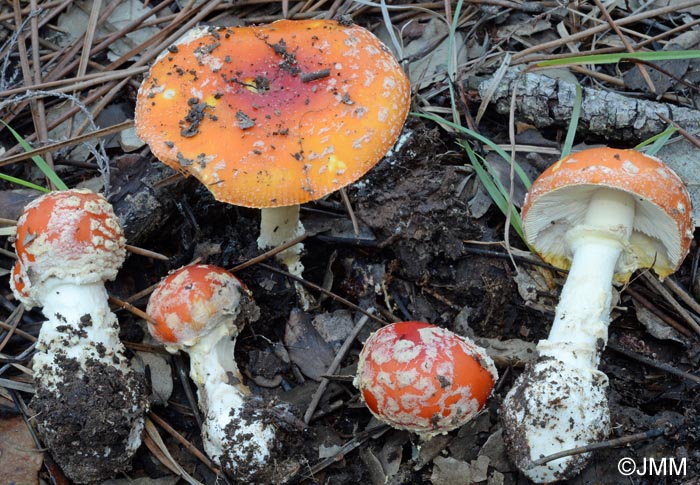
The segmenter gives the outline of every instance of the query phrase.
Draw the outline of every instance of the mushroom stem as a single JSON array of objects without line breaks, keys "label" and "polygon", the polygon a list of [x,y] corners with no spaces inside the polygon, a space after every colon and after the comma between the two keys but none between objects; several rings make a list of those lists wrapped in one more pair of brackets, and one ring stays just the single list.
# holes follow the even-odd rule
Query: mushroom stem
[{"label": "mushroom stem", "polygon": [[[287,206],[271,208],[263,208],[261,211],[261,226],[260,235],[258,239],[258,247],[261,249],[268,249],[276,247],[285,243],[304,234],[304,228],[299,219],[300,205]],[[304,268],[300,260],[300,255],[304,247],[301,242],[281,252],[276,255],[277,259],[288,268],[289,272],[297,276],[301,277]]]},{"label": "mushroom stem", "polygon": [[[239,477],[250,476],[267,466],[275,444],[276,434],[274,429],[263,421],[255,417],[255,409],[249,402],[250,390],[243,384],[243,380],[234,358],[235,339],[231,340],[229,325],[222,325],[202,338],[196,345],[186,348],[190,356],[191,367],[190,376],[197,386],[199,398],[199,406],[205,417],[202,434],[205,451],[216,463],[220,463],[228,469],[233,469]],[[242,437],[245,437],[245,443],[241,442]]]},{"label": "mushroom stem", "polygon": [[549,338],[538,343],[538,358],[518,379],[504,401],[502,409],[506,443],[517,466],[534,482],[545,483],[572,477],[584,467],[591,453],[561,458],[530,469],[532,461],[565,449],[571,449],[604,439],[608,433],[610,421],[606,392],[608,381],[605,375],[597,369],[601,352],[605,347],[612,303],[612,280],[618,261],[632,231],[635,210],[633,197],[621,191],[609,189],[598,189],[593,195],[582,224],[570,230],[565,237],[573,255],[571,268],[562,292]]},{"label": "mushroom stem", "polygon": [[607,332],[612,304],[612,282],[616,266],[623,249],[631,234],[634,217],[634,200],[630,195],[620,191],[608,189],[599,189],[593,195],[584,220],[584,224],[569,231],[566,237],[573,254],[571,267],[562,291],[549,337],[538,344],[538,354],[552,356],[568,364],[597,369],[601,352],[607,343]]},{"label": "mushroom stem", "polygon": [[[107,292],[102,282],[80,285],[66,282],[56,279],[48,279],[36,297],[43,306],[42,312],[48,319],[42,326],[37,347],[38,351],[34,359],[35,378],[50,385],[55,385],[56,353],[64,354],[68,358],[75,358],[83,367],[88,359],[97,360],[126,373],[130,369],[124,356],[125,348],[119,339],[119,328],[116,317],[109,308]],[[66,345],[67,340],[73,345]],[[66,338],[67,333],[71,338]]]},{"label": "mushroom stem", "polygon": [[[102,282],[83,284],[68,283],[56,278],[49,278],[35,294],[47,319],[42,325],[32,366],[37,390],[32,405],[42,437],[58,458],[64,458],[63,467],[76,483],[93,482],[110,475],[115,470],[126,468],[130,458],[140,446],[144,424],[145,390],[125,355],[125,348],[119,339],[119,327],[116,316],[110,311],[107,292]],[[65,407],[70,407],[75,418],[75,435],[65,436]],[[111,401],[96,405],[96,397],[102,390],[111,392]],[[68,455],[80,457],[77,463],[64,459]]]}]

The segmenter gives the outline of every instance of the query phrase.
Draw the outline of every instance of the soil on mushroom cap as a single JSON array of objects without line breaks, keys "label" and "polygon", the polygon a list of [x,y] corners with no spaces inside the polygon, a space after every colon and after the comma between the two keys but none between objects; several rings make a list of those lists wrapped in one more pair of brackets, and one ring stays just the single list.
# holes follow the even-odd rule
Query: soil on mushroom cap
[{"label": "soil on mushroom cap", "polygon": [[[79,363],[73,359],[58,357],[57,362],[63,373],[63,378],[54,390],[39,387],[30,404],[43,441],[63,470],[77,483],[93,482],[113,475],[116,470],[126,470],[130,468],[131,454],[124,452],[134,421],[143,415],[144,402],[139,399],[145,395],[141,378],[132,373],[126,374],[99,361],[88,361],[82,369]],[[82,448],[74,443],[82,443]]]}]

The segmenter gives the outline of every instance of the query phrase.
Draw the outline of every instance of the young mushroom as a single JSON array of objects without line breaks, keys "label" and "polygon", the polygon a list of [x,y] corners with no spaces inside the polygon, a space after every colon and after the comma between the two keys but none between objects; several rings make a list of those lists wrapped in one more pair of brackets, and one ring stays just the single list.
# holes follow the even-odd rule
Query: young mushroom
[{"label": "young mushroom", "polygon": [[601,352],[606,347],[613,298],[612,283],[626,283],[637,268],[652,268],[662,279],[674,272],[680,265],[688,251],[692,238],[691,204],[687,190],[677,175],[660,161],[633,150],[596,148],[582,151],[564,158],[547,169],[533,184],[526,198],[522,214],[524,231],[528,242],[547,263],[569,270],[548,338],[537,344],[538,357],[517,380],[505,399],[501,409],[506,447],[510,456],[521,471],[534,482],[543,483],[570,478],[580,472],[590,458],[590,452],[557,459],[540,466],[531,466],[534,461],[549,455],[605,439],[611,426],[606,394],[608,379],[598,368]]},{"label": "young mushroom", "polygon": [[199,406],[204,416],[202,436],[205,451],[214,462],[222,466],[225,471],[241,482],[270,482],[277,458],[275,448],[280,438],[273,409],[262,405],[262,401],[251,394],[234,360],[235,339],[245,322],[258,320],[259,311],[248,291],[239,280],[222,268],[209,265],[194,265],[181,268],[165,278],[151,296],[147,308],[147,313],[154,320],[148,324],[151,334],[171,352],[184,351],[190,356],[190,377],[198,388]]},{"label": "young mushroom", "polygon": [[[303,234],[304,230],[299,220],[299,204],[318,199],[357,180],[384,156],[399,136],[410,106],[410,84],[402,69],[385,46],[370,32],[358,26],[332,20],[281,20],[268,25],[241,27],[198,28],[191,31],[158,58],[139,89],[135,115],[136,131],[160,161],[187,175],[192,174],[206,186],[218,200],[237,205],[262,209],[259,248],[264,249],[278,246]],[[303,268],[299,258],[303,245],[297,244],[277,256],[293,274],[301,276]]]},{"label": "young mushroom", "polygon": [[147,405],[145,387],[140,377],[132,369],[119,338],[119,325],[109,306],[104,281],[114,279],[125,257],[125,242],[120,224],[109,203],[101,196],[85,190],[74,189],[45,195],[29,203],[18,221],[15,248],[18,257],[10,281],[14,296],[28,308],[40,306],[47,319],[42,325],[32,363],[36,392],[30,404],[40,436],[67,476],[75,483],[95,482],[129,468],[131,457],[140,445],[145,413]]},{"label": "young mushroom", "polygon": [[483,350],[467,338],[459,336],[448,330],[424,322],[399,322],[382,327],[368,338],[360,355],[354,384],[359,389],[368,408],[377,419],[395,428],[411,431],[427,439],[437,434],[444,433],[466,424],[482,409],[491,393],[498,376],[494,363]]}]

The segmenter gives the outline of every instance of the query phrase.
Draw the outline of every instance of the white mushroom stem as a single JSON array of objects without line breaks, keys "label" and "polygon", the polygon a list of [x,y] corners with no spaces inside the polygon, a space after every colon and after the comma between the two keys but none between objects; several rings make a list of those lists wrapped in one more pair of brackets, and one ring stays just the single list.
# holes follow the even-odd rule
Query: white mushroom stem
[{"label": "white mushroom stem", "polygon": [[538,358],[518,379],[504,401],[502,409],[507,444],[511,455],[517,466],[533,481],[543,483],[569,478],[577,474],[585,466],[590,454],[576,455],[558,459],[537,467],[532,467],[532,462],[546,456],[604,439],[608,434],[610,421],[606,393],[608,381],[605,375],[597,369],[601,352],[605,347],[612,303],[612,284],[615,268],[632,231],[634,215],[634,199],[623,191],[600,189],[594,193],[582,225],[572,228],[565,236],[573,255],[571,268],[562,292],[549,338],[537,344]]},{"label": "white mushroom stem", "polygon": [[[261,213],[261,228],[257,246],[264,251],[281,245],[303,235],[305,230],[299,218],[300,205],[271,208],[262,208]],[[303,243],[298,243],[276,254],[276,259],[287,268],[288,272],[302,279],[304,267],[299,258],[304,247]],[[314,299],[298,281],[294,285],[302,307],[306,311],[314,305]]]},{"label": "white mushroom stem", "polygon": [[[54,351],[59,350],[69,358],[74,358],[83,365],[87,359],[95,359],[125,372],[129,370],[123,355],[125,349],[118,337],[119,329],[115,315],[111,311],[108,304],[108,295],[102,282],[83,285],[79,285],[63,282],[57,279],[50,279],[43,284],[42,289],[37,291],[37,298],[42,306],[42,312],[48,319],[42,326],[37,347],[40,352],[34,357],[34,366],[41,365],[47,367],[37,375],[37,379],[54,384],[55,375],[50,371],[55,359]],[[103,344],[105,349],[102,354],[97,351],[97,344]],[[116,354],[119,358],[117,363],[112,359]]]},{"label": "white mushroom stem", "polygon": [[234,358],[235,339],[231,340],[231,331],[228,325],[221,325],[202,338],[194,345],[183,349],[190,355],[190,376],[197,386],[199,398],[199,406],[205,418],[202,433],[205,451],[215,462],[224,465],[241,479],[255,475],[269,466],[270,456],[275,445],[276,435],[274,428],[258,419],[254,409],[248,405],[249,389],[244,384]]},{"label": "white mushroom stem", "polygon": [[[261,226],[260,235],[258,239],[258,247],[263,250],[274,248],[294,239],[304,234],[305,230],[299,219],[300,205],[289,206],[270,208],[263,208],[261,211]],[[300,260],[300,255],[303,249],[303,244],[299,243],[275,255],[277,259],[288,268],[289,272],[301,278],[304,268]]]},{"label": "white mushroom stem", "polygon": [[[66,371],[58,360],[58,355],[63,359],[75,359],[83,370],[90,364],[96,361],[119,371],[125,376],[129,375],[132,371],[125,355],[125,348],[119,339],[119,327],[116,316],[111,312],[108,303],[108,295],[102,282],[79,284],[64,281],[57,278],[49,278],[36,291],[36,298],[47,320],[43,324],[39,334],[36,353],[33,359],[33,371],[37,387],[59,392],[58,386],[64,381]],[[133,453],[140,445],[144,422],[142,412],[139,418],[133,421],[126,447],[127,453]],[[136,412],[140,402],[134,401],[134,407],[128,412]],[[125,383],[131,380],[124,378]]]},{"label": "white mushroom stem", "polygon": [[634,199],[628,194],[618,190],[600,189],[594,193],[587,211],[583,226],[573,228],[567,235],[567,240],[573,254],[571,267],[562,291],[549,337],[538,345],[539,355],[548,355],[578,367],[597,368],[601,351],[606,346],[612,299],[612,282],[618,260],[631,235],[634,216]]}]

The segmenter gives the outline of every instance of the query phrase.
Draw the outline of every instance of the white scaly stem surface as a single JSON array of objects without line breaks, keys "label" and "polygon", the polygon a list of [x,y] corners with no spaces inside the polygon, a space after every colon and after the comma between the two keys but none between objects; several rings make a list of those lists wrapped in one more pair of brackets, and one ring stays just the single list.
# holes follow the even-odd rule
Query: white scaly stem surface
[{"label": "white scaly stem surface", "polygon": [[[257,242],[260,249],[267,250],[281,245],[304,234],[305,230],[299,218],[300,205],[271,208],[262,208],[261,213],[261,231]],[[298,243],[275,255],[276,259],[285,266],[290,273],[302,279],[304,267],[299,258],[304,247],[303,243]],[[314,299],[299,282],[294,282],[295,288],[303,309],[308,311],[314,304]]]},{"label": "white scaly stem surface", "polygon": [[[242,416],[246,405],[245,399],[250,393],[249,389],[244,385],[234,357],[235,339],[231,340],[228,325],[222,325],[204,337],[195,345],[184,349],[190,356],[191,365],[190,376],[198,388],[199,406],[205,417],[202,432],[205,451],[215,462],[220,464],[224,455],[228,456],[233,464],[240,463],[249,468],[263,468],[269,465],[268,459],[274,446],[275,432],[273,428],[261,422],[251,420]],[[244,436],[247,450],[252,444],[255,451],[252,456],[244,451],[243,443],[239,443],[238,436]],[[237,425],[232,429],[225,429],[235,420]]]},{"label": "white scaly stem surface", "polygon": [[[304,228],[299,219],[300,205],[289,206],[272,208],[263,208],[261,211],[261,224],[260,235],[258,239],[258,247],[262,250],[267,250],[276,247],[300,236],[304,234]],[[281,263],[287,266],[289,272],[297,276],[301,277],[304,268],[300,260],[300,255],[303,249],[303,244],[299,243],[275,255]]]},{"label": "white scaly stem surface", "polygon": [[523,373],[504,401],[504,420],[516,442],[514,446],[527,448],[515,451],[515,461],[528,478],[540,484],[574,476],[585,464],[588,456],[582,455],[562,458],[531,469],[529,462],[557,452],[585,445],[604,438],[608,433],[609,415],[606,395],[607,377],[597,369],[601,352],[606,345],[612,300],[612,284],[614,271],[621,253],[631,234],[634,217],[634,199],[629,195],[617,190],[600,189],[593,194],[583,225],[572,229],[566,236],[573,254],[572,265],[561,295],[549,337],[538,344],[538,359],[528,372]]},{"label": "white scaly stem surface", "polygon": [[[124,355],[125,348],[119,339],[119,329],[116,318],[109,308],[107,292],[102,282],[82,285],[63,282],[55,278],[44,283],[38,298],[47,321],[43,323],[37,345],[38,352],[34,359],[34,367],[40,366],[50,371],[38,373],[36,378],[53,384],[56,376],[50,369],[55,369],[54,352],[64,353],[69,358],[74,358],[83,365],[87,359],[95,359],[125,372],[129,371]],[[97,350],[97,344],[104,344],[105,351],[102,356]],[[112,358],[116,353],[120,363],[115,364]],[[81,319],[89,318],[89,324],[81,324]],[[58,331],[62,326],[68,326],[69,330]],[[84,333],[82,337],[72,331]]]},{"label": "white scaly stem surface", "polygon": [[[33,359],[34,378],[38,385],[48,389],[55,389],[58,382],[63,380],[63,371],[56,361],[56,355],[63,355],[70,359],[75,359],[84,370],[87,360],[99,361],[126,374],[131,371],[125,356],[125,348],[119,338],[119,327],[116,317],[109,308],[107,292],[102,282],[79,284],[52,278],[44,282],[37,294],[37,299],[47,320],[42,324],[37,343],[37,351]],[[143,426],[143,418],[134,422],[128,440],[127,451],[132,452],[142,443],[140,437]]]}]

